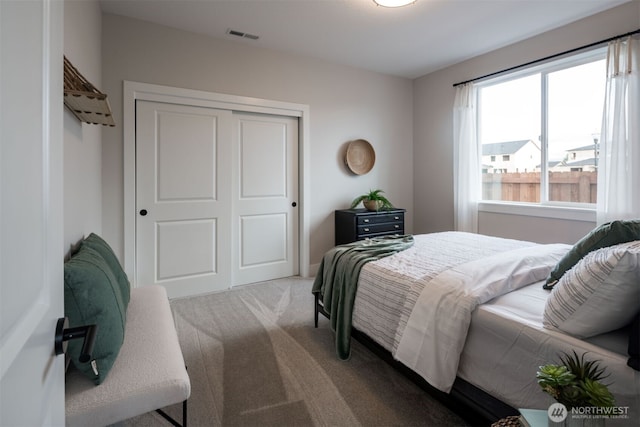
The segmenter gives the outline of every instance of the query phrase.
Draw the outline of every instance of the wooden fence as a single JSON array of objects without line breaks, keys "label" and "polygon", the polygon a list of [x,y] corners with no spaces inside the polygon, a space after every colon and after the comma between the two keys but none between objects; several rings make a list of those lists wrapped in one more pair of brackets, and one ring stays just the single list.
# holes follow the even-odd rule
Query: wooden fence
[{"label": "wooden fence", "polygon": [[[526,202],[540,202],[540,172],[534,173],[505,173],[483,174],[483,200],[496,200]],[[597,172],[550,172],[549,177],[549,201],[555,201],[589,203],[596,203],[597,187]]]}]

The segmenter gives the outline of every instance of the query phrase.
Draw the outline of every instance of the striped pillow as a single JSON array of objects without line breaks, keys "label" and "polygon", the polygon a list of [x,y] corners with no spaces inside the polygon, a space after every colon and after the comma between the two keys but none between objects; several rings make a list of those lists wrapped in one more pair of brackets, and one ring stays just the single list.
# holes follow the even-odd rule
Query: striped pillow
[{"label": "striped pillow", "polygon": [[614,330],[628,325],[640,310],[640,240],[599,249],[589,253],[572,268],[563,275],[547,300],[543,316],[543,323],[545,327],[559,330],[582,339]]}]

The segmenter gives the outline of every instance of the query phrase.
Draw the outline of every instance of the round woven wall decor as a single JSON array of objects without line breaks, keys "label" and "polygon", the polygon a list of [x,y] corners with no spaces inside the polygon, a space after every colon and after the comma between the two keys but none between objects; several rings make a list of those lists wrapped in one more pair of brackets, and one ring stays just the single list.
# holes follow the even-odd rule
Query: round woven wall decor
[{"label": "round woven wall decor", "polygon": [[362,175],[368,173],[373,168],[375,161],[375,151],[369,142],[363,139],[359,139],[351,142],[348,145],[345,158],[345,162],[348,168],[356,175]]}]

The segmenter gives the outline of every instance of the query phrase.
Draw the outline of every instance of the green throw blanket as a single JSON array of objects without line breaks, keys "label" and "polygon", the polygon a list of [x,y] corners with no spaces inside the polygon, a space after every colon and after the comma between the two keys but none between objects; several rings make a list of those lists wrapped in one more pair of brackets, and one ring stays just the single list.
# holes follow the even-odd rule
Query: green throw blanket
[{"label": "green throw blanket", "polygon": [[338,246],[328,251],[324,256],[322,260],[312,288],[313,293],[319,293],[325,309],[330,315],[331,326],[336,335],[336,349],[338,357],[344,361],[350,357],[350,342],[352,322],[352,315],[359,274],[361,269],[367,262],[377,260],[404,250],[412,246],[414,242],[413,236],[409,235],[400,236],[384,236],[355,242]]}]

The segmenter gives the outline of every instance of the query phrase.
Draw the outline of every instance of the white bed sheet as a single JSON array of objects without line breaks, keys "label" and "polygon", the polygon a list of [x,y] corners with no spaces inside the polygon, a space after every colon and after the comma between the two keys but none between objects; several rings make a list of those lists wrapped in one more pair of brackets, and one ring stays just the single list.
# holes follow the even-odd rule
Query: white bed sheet
[{"label": "white bed sheet", "polygon": [[599,359],[610,375],[606,380],[618,406],[628,407],[629,418],[616,421],[616,425],[636,425],[640,416],[640,373],[626,366],[628,338],[626,331],[616,331],[586,340],[582,340],[542,327],[542,317],[548,293],[539,282],[501,296],[479,306],[473,313],[471,323],[458,368],[458,376],[463,379],[515,408],[546,409],[555,401],[540,389],[535,378],[538,367],[548,363],[558,362],[558,355],[562,352],[570,352],[574,350],[580,355],[584,352],[589,352],[587,358]]}]

